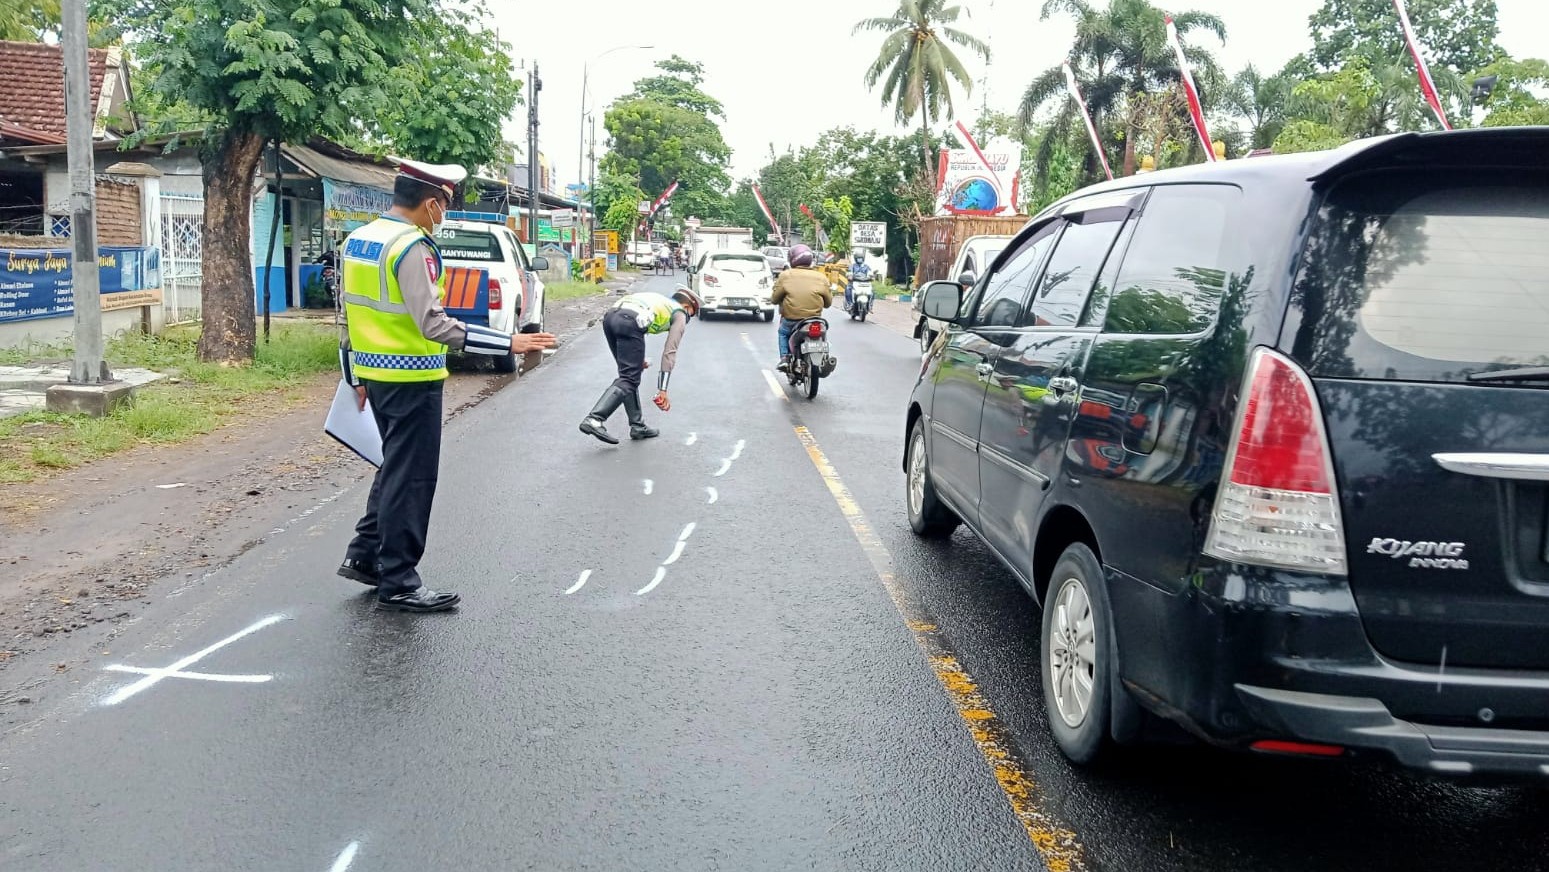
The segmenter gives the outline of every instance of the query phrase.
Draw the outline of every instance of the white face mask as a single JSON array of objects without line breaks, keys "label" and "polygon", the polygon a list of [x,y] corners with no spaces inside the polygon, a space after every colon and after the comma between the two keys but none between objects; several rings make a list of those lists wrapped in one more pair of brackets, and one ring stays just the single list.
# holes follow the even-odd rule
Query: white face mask
[{"label": "white face mask", "polygon": [[440,210],[440,216],[432,218],[432,227],[431,231],[432,235],[439,232],[446,218],[446,210],[439,200],[432,201],[436,207]]}]

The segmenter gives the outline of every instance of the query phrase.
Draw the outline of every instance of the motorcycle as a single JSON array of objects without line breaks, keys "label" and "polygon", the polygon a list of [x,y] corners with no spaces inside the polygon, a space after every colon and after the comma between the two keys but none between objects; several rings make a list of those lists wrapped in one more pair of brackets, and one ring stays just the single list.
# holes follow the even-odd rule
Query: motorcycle
[{"label": "motorcycle", "polygon": [[865,321],[867,316],[872,310],[873,293],[871,280],[867,278],[856,278],[851,280],[851,301],[848,307],[848,313],[852,320]]},{"label": "motorcycle", "polygon": [[827,336],[829,324],[823,318],[810,318],[801,321],[793,328],[789,342],[790,359],[788,376],[791,386],[804,390],[807,399],[815,398],[818,392],[820,379],[831,376],[837,365],[837,357],[831,354]]}]

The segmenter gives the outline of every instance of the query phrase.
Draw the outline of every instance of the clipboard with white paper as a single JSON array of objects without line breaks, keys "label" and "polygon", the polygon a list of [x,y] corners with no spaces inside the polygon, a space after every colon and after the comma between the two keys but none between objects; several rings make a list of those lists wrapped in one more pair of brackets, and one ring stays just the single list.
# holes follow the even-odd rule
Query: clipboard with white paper
[{"label": "clipboard with white paper", "polygon": [[361,410],[356,390],[342,378],[324,424],[325,432],[365,460],[380,468],[383,461],[382,438],[369,402]]}]

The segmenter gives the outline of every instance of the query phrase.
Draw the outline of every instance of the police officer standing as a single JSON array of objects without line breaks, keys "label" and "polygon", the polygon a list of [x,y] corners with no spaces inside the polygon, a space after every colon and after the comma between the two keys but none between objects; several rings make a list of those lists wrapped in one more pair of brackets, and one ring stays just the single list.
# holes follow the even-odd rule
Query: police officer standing
[{"label": "police officer standing", "polygon": [[616,363],[618,377],[604,392],[590,413],[580,424],[580,431],[614,446],[621,440],[606,431],[605,422],[622,405],[626,410],[632,441],[658,437],[658,431],[645,425],[638,392],[642,372],[648,365],[645,360],[647,334],[667,333],[658,378],[658,392],[653,402],[664,412],[671,410],[668,387],[675,364],[677,351],[689,319],[700,311],[700,298],[686,287],[680,285],[670,298],[660,294],[645,292],[629,295],[614,306],[603,318],[603,333]]},{"label": "police officer standing", "polygon": [[351,354],[351,382],[356,385],[362,408],[368,399],[383,439],[383,461],[372,485],[365,510],[337,574],[376,587],[378,608],[411,612],[433,612],[452,608],[461,600],[458,594],[425,589],[416,568],[423,555],[438,473],[447,348],[485,355],[522,354],[555,346],[552,334],[507,334],[450,318],[442,306],[445,285],[440,251],[430,236],[444,220],[467,173],[462,167],[404,161],[395,180],[392,210],[348,236],[342,254],[342,285]]}]

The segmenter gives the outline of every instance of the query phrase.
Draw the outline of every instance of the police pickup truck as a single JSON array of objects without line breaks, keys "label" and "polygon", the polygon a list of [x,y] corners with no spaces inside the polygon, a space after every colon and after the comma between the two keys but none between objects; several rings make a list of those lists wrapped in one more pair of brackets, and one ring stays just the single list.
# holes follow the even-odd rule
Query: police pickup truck
[{"label": "police pickup truck", "polygon": [[[449,315],[467,323],[480,325],[504,332],[542,332],[544,323],[545,286],[536,274],[548,268],[547,258],[539,256],[529,259],[514,233],[494,214],[453,212],[435,234],[434,239],[442,254],[446,281],[445,308]],[[517,365],[516,355],[492,358],[499,372],[515,372]]]}]

